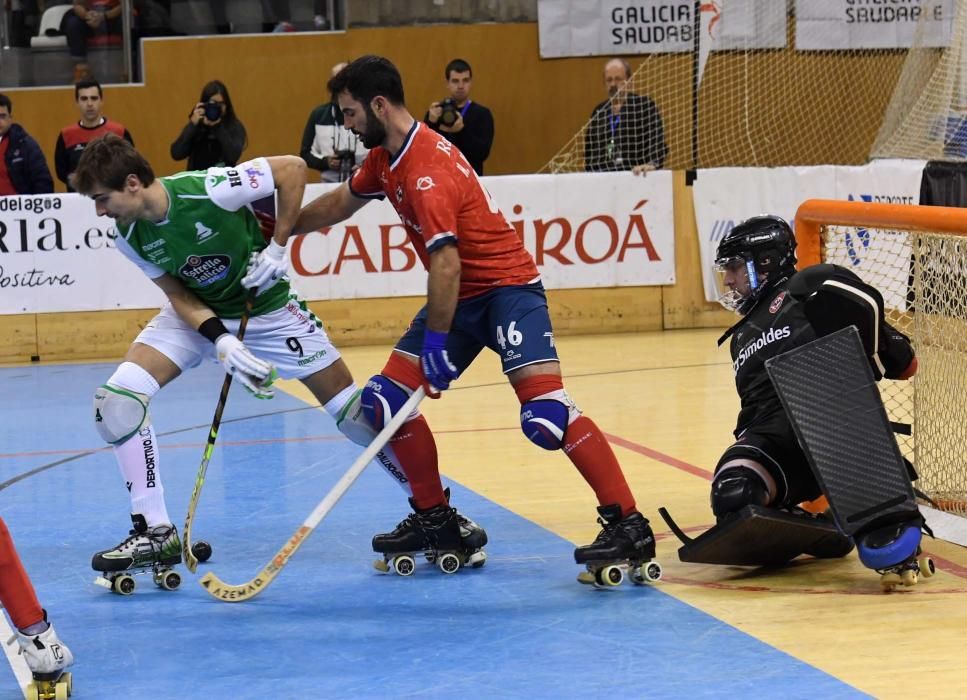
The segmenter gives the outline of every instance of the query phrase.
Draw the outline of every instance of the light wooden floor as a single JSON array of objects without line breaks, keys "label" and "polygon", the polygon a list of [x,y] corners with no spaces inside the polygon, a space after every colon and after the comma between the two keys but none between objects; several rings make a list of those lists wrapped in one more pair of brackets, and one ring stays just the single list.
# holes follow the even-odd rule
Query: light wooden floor
[{"label": "light wooden floor", "polygon": [[[806,560],[782,571],[768,571],[683,564],[676,559],[677,542],[655,511],[665,505],[683,528],[701,531],[713,523],[708,503],[708,477],[721,452],[730,442],[737,406],[727,349],[715,347],[718,330],[561,338],[558,344],[569,393],[609,436],[638,501],[659,537],[659,557],[665,568],[663,590],[745,632],[868,693],[880,697],[962,697],[967,695],[967,671],[964,667],[967,632],[967,549],[944,542],[926,540],[925,547],[938,563],[939,575],[911,589],[891,594],[881,593],[876,575],[861,566],[854,553],[844,560],[822,562]],[[576,543],[587,543],[596,532],[593,494],[563,455],[541,451],[527,442],[518,429],[518,403],[491,354],[484,354],[441,400],[424,402],[423,409],[436,433],[445,474],[487,498]],[[351,348],[344,353],[359,383],[381,369],[389,348]],[[298,384],[286,383],[287,391],[308,399]]]}]

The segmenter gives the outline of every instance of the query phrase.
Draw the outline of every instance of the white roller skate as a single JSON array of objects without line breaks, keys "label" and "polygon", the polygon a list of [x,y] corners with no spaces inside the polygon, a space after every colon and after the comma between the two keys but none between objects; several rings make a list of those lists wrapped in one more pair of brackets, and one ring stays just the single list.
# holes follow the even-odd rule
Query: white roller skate
[{"label": "white roller skate", "polygon": [[27,700],[66,700],[72,693],[72,682],[71,673],[64,671],[74,663],[73,655],[67,646],[60,641],[53,626],[49,624],[47,629],[42,633],[31,635],[18,631],[14,638],[19,645],[21,653],[32,673],[33,680],[27,687]]},{"label": "white roller skate", "polygon": [[175,590],[180,586],[181,578],[171,567],[181,562],[181,543],[176,528],[172,525],[160,525],[149,528],[143,516],[136,514],[131,516],[134,526],[128,537],[115,548],[96,553],[92,560],[92,568],[103,574],[95,579],[95,583],[122,595],[132,595],[136,586],[133,575],[151,573],[155,584],[166,590]]}]

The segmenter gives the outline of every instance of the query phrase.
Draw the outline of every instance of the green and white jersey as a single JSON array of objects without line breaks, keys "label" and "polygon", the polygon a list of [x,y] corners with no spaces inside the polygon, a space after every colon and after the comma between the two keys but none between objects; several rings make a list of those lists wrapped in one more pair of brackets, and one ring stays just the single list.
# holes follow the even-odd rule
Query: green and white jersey
[{"label": "green and white jersey", "polygon": [[[247,291],[240,283],[246,272],[251,253],[263,249],[266,243],[250,203],[274,195],[275,185],[270,166],[264,158],[257,158],[233,167],[214,167],[206,171],[184,172],[159,179],[169,196],[169,207],[165,220],[158,222],[138,220],[123,229],[119,226],[118,248],[152,280],[166,273],[178,278],[221,318],[234,319],[242,317]],[[289,283],[283,279],[255,300],[253,315],[261,315],[283,307],[289,298]]]}]

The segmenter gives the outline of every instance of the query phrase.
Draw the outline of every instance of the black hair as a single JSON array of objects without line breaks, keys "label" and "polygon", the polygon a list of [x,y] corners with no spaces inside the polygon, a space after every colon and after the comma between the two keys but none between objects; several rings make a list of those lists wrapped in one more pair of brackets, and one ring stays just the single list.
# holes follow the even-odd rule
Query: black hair
[{"label": "black hair", "polygon": [[455,72],[459,73],[468,72],[472,79],[472,69],[469,63],[462,59],[458,58],[450,61],[447,65],[445,71],[445,79],[449,81],[451,72]]},{"label": "black hair", "polygon": [[356,100],[368,107],[375,97],[382,96],[393,105],[404,105],[405,101],[401,76],[396,67],[386,58],[373,55],[366,55],[352,61],[335,76],[329,80],[327,86],[334,99],[342,92],[347,92]]},{"label": "black hair", "polygon": [[12,101],[7,95],[0,93],[0,107],[7,107],[8,114],[12,115]]},{"label": "black hair", "polygon": [[103,98],[103,90],[101,84],[96,79],[90,78],[86,78],[75,83],[75,102],[79,97],[79,91],[86,88],[97,87],[99,97]]}]

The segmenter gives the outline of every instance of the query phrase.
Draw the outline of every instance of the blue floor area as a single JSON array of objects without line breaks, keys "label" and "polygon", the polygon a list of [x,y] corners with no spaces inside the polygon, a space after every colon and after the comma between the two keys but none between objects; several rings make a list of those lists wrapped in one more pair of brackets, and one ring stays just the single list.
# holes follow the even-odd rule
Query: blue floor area
[{"label": "blue floor area", "polygon": [[[141,575],[135,595],[124,599],[92,584],[91,553],[115,545],[127,533],[129,502],[111,452],[102,449],[91,421],[91,393],[114,369],[104,364],[0,369],[4,391],[0,454],[0,508],[45,606],[77,658],[74,674],[75,698],[182,698],[595,697],[616,693],[631,697],[865,697],[853,688],[663,593],[660,585],[600,591],[577,585],[572,543],[453,483],[453,504],[489,530],[488,565],[446,577],[424,562],[409,579],[375,573],[369,541],[375,532],[390,530],[407,512],[402,491],[377,468],[368,469],[267,590],[249,603],[227,604],[212,600],[185,569],[182,589],[167,593]],[[230,397],[194,527],[195,537],[210,540],[216,552],[206,567],[233,584],[248,580],[262,568],[352,462],[360,450],[340,437],[329,417],[282,393],[270,402],[255,401],[239,390]],[[151,408],[161,447],[160,463],[172,518],[180,529],[221,382],[218,366],[204,366],[181,378],[158,394]],[[13,673],[0,668],[0,697],[18,697]]]}]

